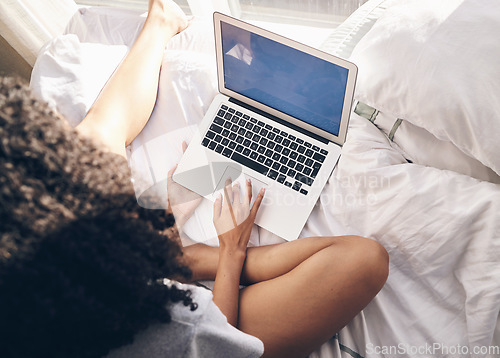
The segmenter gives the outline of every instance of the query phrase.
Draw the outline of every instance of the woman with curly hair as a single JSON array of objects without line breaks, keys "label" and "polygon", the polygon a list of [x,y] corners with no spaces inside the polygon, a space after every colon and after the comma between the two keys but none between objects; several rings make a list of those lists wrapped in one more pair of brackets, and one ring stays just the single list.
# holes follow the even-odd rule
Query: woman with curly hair
[{"label": "woman with curly hair", "polygon": [[[190,210],[180,210],[177,195],[185,190],[172,184],[169,190],[171,208],[167,211],[142,209],[137,205],[125,156],[125,148],[144,127],[155,104],[158,79],[164,48],[170,38],[187,27],[189,23],[180,9],[170,0],[150,0],[147,20],[135,44],[108,82],[84,120],[75,130],[31,94],[24,84],[12,78],[0,78],[0,356],[5,357],[208,357],[304,356],[334,335],[371,301],[384,284],[388,271],[386,251],[373,240],[353,236],[308,238],[280,245],[247,248],[251,228],[264,193],[260,192],[251,208],[251,194],[240,198],[238,189],[228,184],[224,196],[214,203],[214,224],[219,236],[219,248],[196,244],[182,249],[172,213],[177,213],[178,224],[186,220]],[[213,292],[189,283],[203,279],[215,279]],[[251,193],[249,181],[246,192]]]}]

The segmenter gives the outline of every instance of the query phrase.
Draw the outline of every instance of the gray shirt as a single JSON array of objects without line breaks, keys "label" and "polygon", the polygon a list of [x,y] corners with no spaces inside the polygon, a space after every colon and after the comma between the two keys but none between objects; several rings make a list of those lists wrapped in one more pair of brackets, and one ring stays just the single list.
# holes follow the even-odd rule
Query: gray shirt
[{"label": "gray shirt", "polygon": [[170,357],[175,358],[188,357],[219,358],[260,357],[264,350],[263,343],[257,338],[244,333],[229,324],[226,318],[214,303],[212,299],[212,293],[207,289],[190,285],[175,284],[181,287],[191,289],[193,300],[199,307],[194,311],[180,303],[173,305],[171,309],[172,321],[168,324],[157,324],[149,327],[135,336],[133,343],[111,351],[107,358],[149,358]]}]

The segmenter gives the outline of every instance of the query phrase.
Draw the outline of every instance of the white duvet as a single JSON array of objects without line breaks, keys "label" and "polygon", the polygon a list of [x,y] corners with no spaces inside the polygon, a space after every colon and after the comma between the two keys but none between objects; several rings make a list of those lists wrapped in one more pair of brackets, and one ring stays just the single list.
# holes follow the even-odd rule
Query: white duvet
[{"label": "white duvet", "polygon": [[[353,113],[346,142],[338,165],[323,192],[301,236],[357,234],[372,238],[384,245],[390,256],[390,275],[385,286],[373,302],[346,327],[311,356],[332,357],[422,357],[441,356],[454,357],[483,356],[500,344],[500,332],[497,324],[500,308],[500,186],[451,171],[408,162],[385,134],[367,120]],[[156,109],[146,128],[128,149],[130,165],[133,172],[138,195],[158,195],[165,198],[165,188],[162,184],[168,170],[181,156],[180,141],[189,139],[216,92],[215,71],[210,35],[210,23],[195,20],[191,29],[172,40],[164,60]],[[82,119],[107,77],[120,60],[136,34],[139,27],[102,21],[103,11],[82,10],[69,28],[74,35],[61,36],[46,46],[39,57],[33,73],[32,87],[64,114],[73,125]],[[210,205],[203,204],[191,221],[191,236],[194,241],[216,242],[210,219]],[[92,33],[85,21],[113,27],[125,34],[114,46],[104,34],[110,29],[101,28],[102,32]],[[260,245],[283,241],[269,232],[255,231],[251,244]],[[73,54],[68,61],[68,50]]]}]

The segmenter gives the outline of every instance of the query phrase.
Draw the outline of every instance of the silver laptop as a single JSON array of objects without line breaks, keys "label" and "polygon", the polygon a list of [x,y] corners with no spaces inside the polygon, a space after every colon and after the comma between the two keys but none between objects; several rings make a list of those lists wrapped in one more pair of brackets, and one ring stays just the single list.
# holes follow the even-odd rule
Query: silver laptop
[{"label": "silver laptop", "polygon": [[214,21],[219,93],[215,98],[200,125],[198,133],[194,135],[173,176],[174,181],[213,201],[216,193],[222,190],[227,178],[231,178],[233,182],[249,178],[252,182],[254,194],[262,187],[266,187],[266,194],[256,219],[256,224],[287,240],[297,239],[322,190],[338,161],[346,136],[357,72],[356,66],[352,63],[220,13],[214,13]]}]

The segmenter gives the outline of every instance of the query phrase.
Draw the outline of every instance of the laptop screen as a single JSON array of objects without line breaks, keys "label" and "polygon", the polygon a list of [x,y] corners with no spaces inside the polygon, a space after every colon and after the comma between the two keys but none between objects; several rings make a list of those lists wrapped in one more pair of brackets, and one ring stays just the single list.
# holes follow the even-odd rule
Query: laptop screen
[{"label": "laptop screen", "polygon": [[337,65],[275,41],[227,23],[221,21],[222,44],[224,79],[224,87],[263,104],[332,134],[338,137],[348,76],[348,69]]}]

